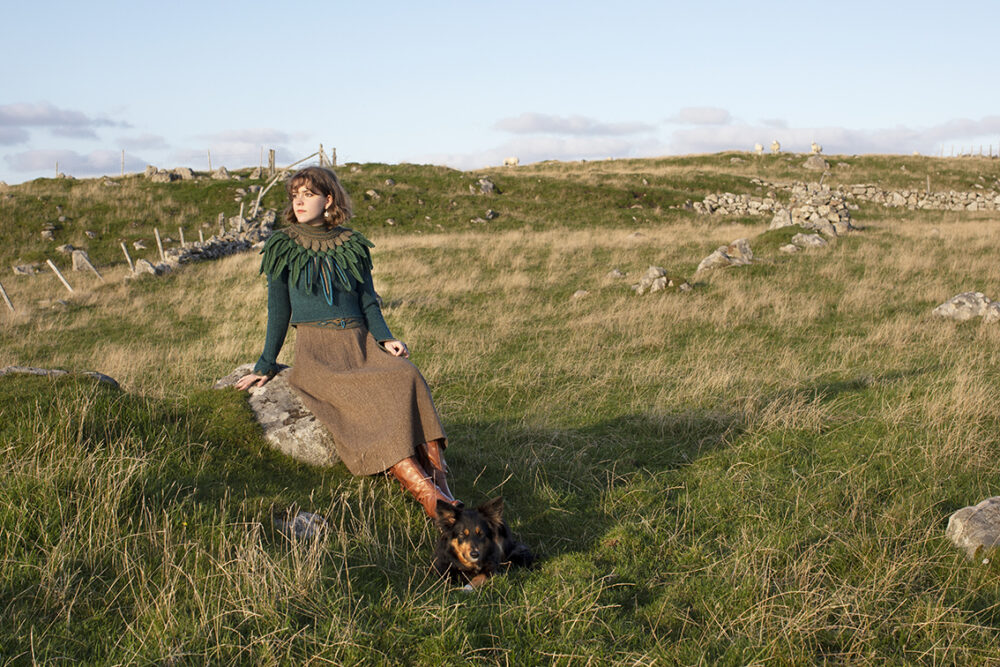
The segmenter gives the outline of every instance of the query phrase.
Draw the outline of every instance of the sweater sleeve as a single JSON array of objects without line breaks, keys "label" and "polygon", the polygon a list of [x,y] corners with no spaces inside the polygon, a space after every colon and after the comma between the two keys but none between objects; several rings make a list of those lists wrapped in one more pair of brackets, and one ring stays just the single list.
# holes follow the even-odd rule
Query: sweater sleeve
[{"label": "sweater sleeve", "polygon": [[278,372],[277,358],[286,337],[291,314],[288,279],[288,269],[286,268],[277,274],[268,276],[268,317],[264,350],[254,368],[254,373],[272,376]]},{"label": "sweater sleeve", "polygon": [[370,270],[365,269],[363,273],[363,282],[359,285],[360,295],[360,305],[368,329],[378,343],[395,339],[384,319],[374,287],[372,276]]}]

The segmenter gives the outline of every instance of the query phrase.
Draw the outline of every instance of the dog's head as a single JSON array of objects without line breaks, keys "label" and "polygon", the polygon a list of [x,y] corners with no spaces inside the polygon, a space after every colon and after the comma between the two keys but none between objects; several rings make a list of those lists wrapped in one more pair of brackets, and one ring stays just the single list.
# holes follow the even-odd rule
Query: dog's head
[{"label": "dog's head", "polygon": [[491,560],[497,560],[496,534],[502,522],[503,500],[501,496],[485,502],[474,510],[457,508],[446,502],[439,500],[437,504],[437,524],[448,544],[450,551],[464,568],[471,570],[479,570]]}]

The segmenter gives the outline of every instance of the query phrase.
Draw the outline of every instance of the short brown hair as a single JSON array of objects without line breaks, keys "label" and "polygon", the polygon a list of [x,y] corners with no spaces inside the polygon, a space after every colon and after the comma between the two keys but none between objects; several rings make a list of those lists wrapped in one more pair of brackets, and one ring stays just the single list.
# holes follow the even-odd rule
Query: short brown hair
[{"label": "short brown hair", "polygon": [[329,216],[324,218],[327,227],[333,227],[342,224],[354,216],[350,198],[334,172],[328,168],[316,166],[309,166],[295,173],[286,183],[286,191],[290,200],[285,212],[285,220],[289,223],[297,223],[291,201],[292,193],[304,185],[308,187],[321,196],[333,196],[333,203],[328,210]]}]

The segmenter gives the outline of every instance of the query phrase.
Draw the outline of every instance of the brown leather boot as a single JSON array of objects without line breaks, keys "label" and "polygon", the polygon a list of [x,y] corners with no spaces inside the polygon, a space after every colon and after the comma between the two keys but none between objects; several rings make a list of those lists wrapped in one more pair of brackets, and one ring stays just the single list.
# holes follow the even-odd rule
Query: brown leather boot
[{"label": "brown leather boot", "polygon": [[443,450],[440,440],[433,440],[422,444],[417,447],[418,458],[424,462],[425,469],[430,473],[434,483],[442,493],[452,504],[461,503],[455,499],[449,488],[446,475],[448,471],[447,465],[444,459]]},{"label": "brown leather boot", "polygon": [[420,465],[414,457],[407,457],[389,469],[405,490],[412,494],[423,507],[428,516],[433,519],[437,517],[436,504],[438,499],[453,503],[453,499],[445,496],[434,483],[431,477]]}]

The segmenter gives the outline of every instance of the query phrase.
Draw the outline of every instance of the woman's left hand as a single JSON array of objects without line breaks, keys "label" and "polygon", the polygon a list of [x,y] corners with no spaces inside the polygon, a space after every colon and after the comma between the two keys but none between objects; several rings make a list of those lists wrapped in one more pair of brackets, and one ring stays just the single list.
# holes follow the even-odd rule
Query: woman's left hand
[{"label": "woman's left hand", "polygon": [[404,342],[396,340],[390,340],[383,344],[385,349],[394,356],[408,358],[409,356],[409,350]]}]

